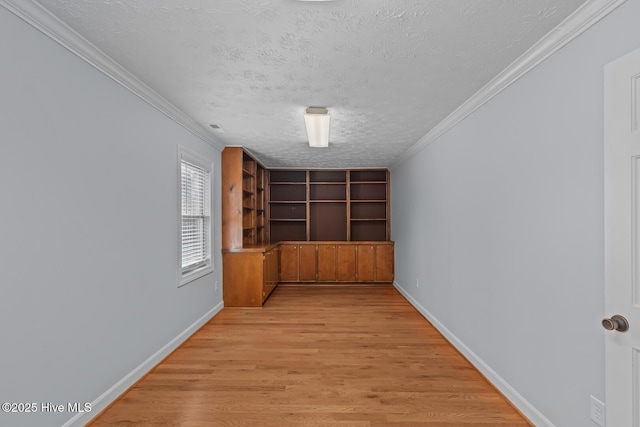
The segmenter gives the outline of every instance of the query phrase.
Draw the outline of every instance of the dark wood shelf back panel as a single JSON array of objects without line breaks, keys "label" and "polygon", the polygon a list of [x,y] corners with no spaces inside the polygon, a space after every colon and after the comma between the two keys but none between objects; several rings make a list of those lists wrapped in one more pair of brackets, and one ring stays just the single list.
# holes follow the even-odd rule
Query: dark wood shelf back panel
[{"label": "dark wood shelf back panel", "polygon": [[310,187],[310,200],[346,200],[346,184],[312,184]]},{"label": "dark wood shelf back panel", "polygon": [[302,203],[297,204],[271,204],[270,208],[271,220],[286,219],[306,219],[306,204]]},{"label": "dark wood shelf back panel", "polygon": [[350,181],[387,181],[387,170],[350,170]]},{"label": "dark wood shelf back panel", "polygon": [[295,182],[306,183],[306,171],[302,170],[270,170],[270,182],[274,183],[279,182]]},{"label": "dark wood shelf back panel", "polygon": [[347,241],[346,204],[347,203],[316,203],[310,205],[310,240],[315,241]]},{"label": "dark wood shelf back panel", "polygon": [[280,222],[271,220],[270,225],[270,229],[271,243],[276,243],[282,241],[306,241],[306,221],[294,222]]},{"label": "dark wood shelf back panel", "polygon": [[306,185],[304,184],[297,185],[277,184],[271,184],[270,189],[270,201],[299,201],[306,202]]},{"label": "dark wood shelf back panel", "polygon": [[386,240],[386,225],[384,220],[379,221],[351,221],[351,241],[382,241]]},{"label": "dark wood shelf back panel", "polygon": [[386,202],[351,202],[351,219],[366,219],[370,218],[379,219],[386,219]]},{"label": "dark wood shelf back panel", "polygon": [[310,182],[346,182],[346,171],[342,170],[311,170],[310,173]]},{"label": "dark wood shelf back panel", "polygon": [[387,189],[385,183],[359,183],[357,184],[351,184],[350,192],[352,200],[378,200],[385,201],[387,197]]}]

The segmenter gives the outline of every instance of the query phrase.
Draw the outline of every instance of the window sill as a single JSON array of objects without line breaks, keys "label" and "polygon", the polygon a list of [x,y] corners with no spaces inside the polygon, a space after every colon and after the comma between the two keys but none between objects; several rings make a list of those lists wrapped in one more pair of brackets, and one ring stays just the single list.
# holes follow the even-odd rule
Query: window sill
[{"label": "window sill", "polygon": [[194,270],[183,273],[181,273],[180,279],[178,287],[181,287],[204,276],[209,274],[214,271],[213,265],[209,265]]}]

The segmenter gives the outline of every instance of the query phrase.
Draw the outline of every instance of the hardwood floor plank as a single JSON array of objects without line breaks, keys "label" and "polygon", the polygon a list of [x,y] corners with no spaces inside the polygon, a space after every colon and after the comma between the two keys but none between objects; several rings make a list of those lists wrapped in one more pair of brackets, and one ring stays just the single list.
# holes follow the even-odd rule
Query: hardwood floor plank
[{"label": "hardwood floor plank", "polygon": [[401,427],[424,426],[451,427],[526,426],[530,425],[392,286],[374,285],[351,286],[279,286],[262,309],[225,308],[173,353],[93,421],[93,426],[144,425],[153,426],[306,426]]}]

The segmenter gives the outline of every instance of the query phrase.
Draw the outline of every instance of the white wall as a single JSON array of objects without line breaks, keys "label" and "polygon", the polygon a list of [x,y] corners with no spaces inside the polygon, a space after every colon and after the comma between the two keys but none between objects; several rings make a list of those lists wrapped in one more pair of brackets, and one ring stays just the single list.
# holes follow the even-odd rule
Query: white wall
[{"label": "white wall", "polygon": [[523,409],[539,423],[567,427],[595,426],[589,419],[589,395],[604,400],[604,332],[599,324],[603,314],[603,65],[640,46],[640,0],[631,0],[534,69],[421,152],[392,170],[392,231],[396,246],[396,281],[401,290],[480,363],[504,382],[500,386],[522,397]]},{"label": "white wall", "polygon": [[[0,402],[50,402],[60,404],[94,401],[196,322],[222,305],[221,287],[214,291],[215,281],[221,282],[220,231],[220,152],[216,150],[0,6],[0,300],[1,349],[0,354]],[[177,149],[178,143],[209,158],[214,165],[214,236],[215,272],[178,289],[177,260]],[[60,426],[75,414],[0,414],[0,425],[23,426]]]}]

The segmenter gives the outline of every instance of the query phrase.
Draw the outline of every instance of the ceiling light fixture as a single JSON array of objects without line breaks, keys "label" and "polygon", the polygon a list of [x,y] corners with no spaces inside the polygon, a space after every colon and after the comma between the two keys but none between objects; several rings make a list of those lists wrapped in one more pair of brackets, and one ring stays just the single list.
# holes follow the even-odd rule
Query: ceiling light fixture
[{"label": "ceiling light fixture", "polygon": [[305,111],[304,118],[310,147],[319,148],[329,147],[329,140],[330,116],[327,108],[319,107],[308,107]]}]

